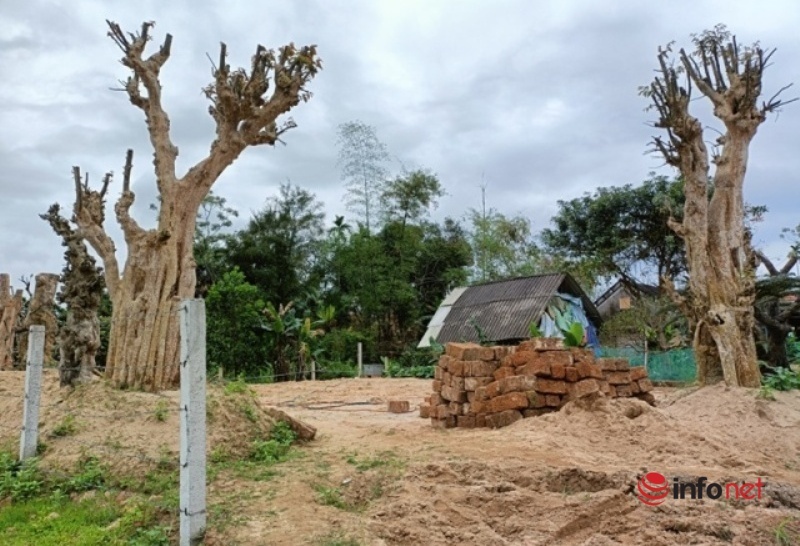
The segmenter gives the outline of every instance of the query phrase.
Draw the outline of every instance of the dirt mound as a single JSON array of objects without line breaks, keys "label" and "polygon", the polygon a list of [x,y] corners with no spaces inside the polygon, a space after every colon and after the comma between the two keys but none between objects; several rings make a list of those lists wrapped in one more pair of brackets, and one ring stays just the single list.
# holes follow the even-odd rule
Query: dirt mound
[{"label": "dirt mound", "polygon": [[529,465],[488,464],[471,461],[457,463],[420,465],[409,470],[399,491],[373,510],[369,530],[385,544],[400,545],[424,544],[435,545],[460,544],[545,546],[550,544],[596,546],[612,544],[639,545],[706,544],[774,544],[772,530],[787,519],[787,512],[767,499],[762,503],[725,504],[724,511],[715,502],[701,501],[694,504],[667,505],[654,509],[639,502],[634,493],[636,475],[628,472],[609,473],[588,471],[580,468],[554,469],[533,468]]},{"label": "dirt mound", "polygon": [[[63,389],[58,386],[57,374],[50,372],[44,376],[40,414],[40,443],[42,450],[42,462],[48,467],[70,467],[81,457],[95,455],[112,468],[130,473],[140,472],[155,467],[177,469],[180,443],[179,434],[180,414],[179,393],[173,390],[157,394],[117,390],[101,379],[73,389]],[[250,453],[254,439],[268,439],[275,420],[247,387],[234,388],[209,385],[207,404],[207,447],[209,456],[214,458],[245,457]],[[16,452],[22,404],[24,373],[7,371],[0,380],[3,388],[0,401],[4,424],[15,429],[0,428],[0,444]]]}]

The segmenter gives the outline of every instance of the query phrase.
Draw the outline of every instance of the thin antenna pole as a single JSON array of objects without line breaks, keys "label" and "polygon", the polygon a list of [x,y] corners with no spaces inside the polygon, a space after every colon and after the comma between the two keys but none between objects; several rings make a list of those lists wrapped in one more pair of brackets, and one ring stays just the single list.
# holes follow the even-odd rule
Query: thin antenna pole
[{"label": "thin antenna pole", "polygon": [[486,190],[485,173],[482,171],[482,178],[480,188],[481,188],[482,208],[482,247],[482,254],[481,258],[482,262],[482,280],[486,282],[486,268],[487,266],[486,261],[487,255],[485,239],[486,237]]}]

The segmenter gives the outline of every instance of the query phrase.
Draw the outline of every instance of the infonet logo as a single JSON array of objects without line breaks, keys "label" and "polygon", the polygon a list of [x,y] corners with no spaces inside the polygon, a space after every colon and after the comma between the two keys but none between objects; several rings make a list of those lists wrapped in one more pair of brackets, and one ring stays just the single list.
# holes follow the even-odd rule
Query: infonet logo
[{"label": "infonet logo", "polygon": [[709,483],[706,477],[700,477],[694,482],[681,482],[679,478],[673,478],[672,488],[665,476],[658,472],[648,472],[637,481],[637,498],[643,503],[649,506],[657,506],[661,504],[669,497],[676,499],[701,499],[705,498],[716,500],[724,496],[725,499],[736,499],[753,500],[762,498],[762,488],[766,485],[759,477],[755,483],[742,482],[742,483],[731,482],[723,484],[713,482]]}]

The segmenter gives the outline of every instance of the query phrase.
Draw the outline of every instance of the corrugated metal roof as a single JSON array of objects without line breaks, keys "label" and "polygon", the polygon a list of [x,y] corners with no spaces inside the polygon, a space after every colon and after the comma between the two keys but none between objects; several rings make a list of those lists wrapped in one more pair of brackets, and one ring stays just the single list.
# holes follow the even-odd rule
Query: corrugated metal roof
[{"label": "corrugated metal roof", "polygon": [[[448,311],[441,326],[435,339],[440,343],[460,341],[478,341],[478,334],[473,324],[478,324],[488,340],[497,341],[527,338],[529,334],[529,325],[540,318],[551,298],[561,291],[581,297],[587,314],[595,323],[599,324],[600,319],[595,307],[579,286],[570,276],[563,274],[547,274],[494,282],[467,287],[456,301],[451,305],[447,305]],[[427,331],[424,340],[428,339],[429,335]]]},{"label": "corrugated metal roof", "polygon": [[467,289],[467,287],[457,287],[447,294],[444,300],[431,319],[424,335],[417,347],[420,348],[429,347],[431,338],[437,340],[449,313],[453,305]]}]

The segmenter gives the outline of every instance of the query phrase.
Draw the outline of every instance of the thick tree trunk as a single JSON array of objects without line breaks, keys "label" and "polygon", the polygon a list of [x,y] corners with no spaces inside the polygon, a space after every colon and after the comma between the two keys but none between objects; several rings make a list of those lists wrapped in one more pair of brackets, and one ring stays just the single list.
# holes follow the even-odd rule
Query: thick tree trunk
[{"label": "thick tree trunk", "polygon": [[[716,381],[721,373],[727,384],[736,386],[759,387],[760,381],[753,330],[755,293],[754,274],[750,262],[750,253],[744,223],[744,204],[742,194],[742,185],[747,157],[747,146],[753,135],[728,132],[723,153],[717,160],[714,194],[709,201],[707,194],[707,175],[701,172],[693,172],[687,164],[684,169],[687,196],[683,225],[684,240],[686,244],[690,287],[693,297],[697,331],[694,344],[698,360],[698,378],[703,385]],[[718,357],[718,364],[712,358],[715,352]]]},{"label": "thick tree trunk", "polygon": [[18,290],[13,294],[11,290],[10,277],[8,274],[0,274],[0,370],[5,369],[11,369],[14,364],[14,344],[20,312],[23,304],[23,295],[22,290]]},{"label": "thick tree trunk", "polygon": [[69,312],[66,323],[61,331],[60,340],[60,364],[59,373],[61,386],[73,386],[88,383],[92,380],[96,362],[95,357],[100,346],[99,321],[96,314],[87,316],[83,313]]},{"label": "thick tree trunk", "polygon": [[192,246],[196,212],[199,205],[187,195],[184,202],[176,203],[178,191],[173,190],[163,199],[160,226],[155,230],[133,232],[128,235],[128,255],[122,277],[111,294],[112,304],[111,332],[107,357],[106,376],[119,388],[159,390],[176,386],[179,380],[179,336],[178,305],[181,299],[192,298],[195,290],[195,269],[192,254]]}]

